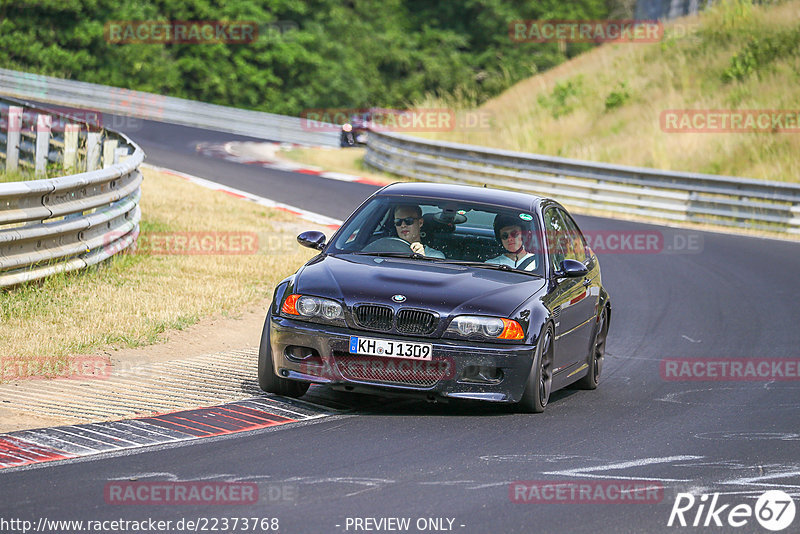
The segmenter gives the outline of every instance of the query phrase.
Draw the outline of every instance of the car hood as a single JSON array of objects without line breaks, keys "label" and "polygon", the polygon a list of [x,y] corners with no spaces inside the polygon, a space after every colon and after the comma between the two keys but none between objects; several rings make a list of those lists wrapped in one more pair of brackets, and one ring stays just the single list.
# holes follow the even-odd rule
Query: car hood
[{"label": "car hood", "polygon": [[[442,316],[471,313],[508,317],[527,300],[545,287],[544,280],[527,274],[401,258],[349,255],[322,256],[303,267],[295,279],[294,292],[342,300],[349,306],[360,303],[382,303],[400,307],[423,308],[437,311]],[[405,301],[398,303],[391,301],[394,295],[405,295]]]}]

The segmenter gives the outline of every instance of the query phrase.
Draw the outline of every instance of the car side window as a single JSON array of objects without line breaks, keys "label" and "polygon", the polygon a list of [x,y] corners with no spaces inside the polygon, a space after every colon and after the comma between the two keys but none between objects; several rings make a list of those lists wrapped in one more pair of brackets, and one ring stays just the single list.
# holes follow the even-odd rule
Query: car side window
[{"label": "car side window", "polygon": [[585,264],[587,257],[586,248],[586,244],[582,234],[577,225],[568,213],[562,210],[558,210],[560,217],[563,222],[563,226],[566,233],[566,238],[570,244],[570,252],[567,258],[576,260]]},{"label": "car side window", "polygon": [[545,233],[548,245],[550,263],[553,270],[558,270],[563,259],[570,257],[571,251],[568,247],[569,243],[565,236],[564,227],[564,223],[555,208],[549,208],[545,213],[544,217]]}]

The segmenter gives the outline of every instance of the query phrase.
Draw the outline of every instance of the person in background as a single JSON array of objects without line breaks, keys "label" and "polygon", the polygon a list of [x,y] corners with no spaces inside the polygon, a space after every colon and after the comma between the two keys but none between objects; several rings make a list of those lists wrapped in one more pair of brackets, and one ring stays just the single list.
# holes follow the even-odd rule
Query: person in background
[{"label": "person in background", "polygon": [[425,256],[444,259],[445,255],[440,251],[431,248],[426,246],[421,243],[421,229],[424,223],[422,216],[422,209],[417,205],[400,205],[395,208],[394,213],[394,222],[398,236],[409,243],[412,251]]},{"label": "person in background", "polygon": [[525,248],[525,243],[526,235],[529,231],[523,229],[523,225],[520,220],[514,217],[506,215],[497,215],[494,221],[494,230],[497,241],[504,247],[506,252],[494,258],[489,259],[484,263],[506,265],[513,268],[520,268],[527,271],[532,271],[536,269],[538,261],[535,254],[528,252]]}]

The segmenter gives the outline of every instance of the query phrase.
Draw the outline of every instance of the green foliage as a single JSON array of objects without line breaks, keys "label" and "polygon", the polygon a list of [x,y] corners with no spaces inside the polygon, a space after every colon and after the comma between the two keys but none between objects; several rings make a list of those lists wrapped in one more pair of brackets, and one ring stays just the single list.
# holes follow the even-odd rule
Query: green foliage
[{"label": "green foliage", "polygon": [[538,100],[539,104],[550,112],[553,118],[557,118],[567,115],[573,111],[575,106],[580,100],[583,93],[583,77],[579,76],[565,82],[557,82],[551,94],[547,95],[539,95]]},{"label": "green foliage", "polygon": [[[469,95],[479,104],[520,80],[551,67],[589,48],[590,44],[572,44],[560,50],[557,44],[514,43],[507,33],[512,20],[540,19],[602,19],[609,13],[606,0],[579,0],[567,3],[556,0],[464,0],[460,2],[430,2],[426,0],[243,0],[225,3],[220,0],[84,0],[76,3],[57,0],[35,0],[28,2],[0,2],[0,67],[246,108],[296,115],[305,109],[328,107],[401,107],[428,96]],[[253,21],[261,28],[258,39],[248,44],[115,44],[108,41],[108,25],[116,21]]]},{"label": "green foliage", "polygon": [[800,28],[773,34],[758,38],[751,38],[740,52],[736,53],[731,59],[729,65],[722,74],[723,81],[728,82],[736,80],[743,80],[774,61],[792,55],[797,55],[800,50]]},{"label": "green foliage", "polygon": [[620,82],[617,89],[608,94],[605,100],[605,110],[607,111],[623,106],[630,98],[630,94],[626,82]]}]

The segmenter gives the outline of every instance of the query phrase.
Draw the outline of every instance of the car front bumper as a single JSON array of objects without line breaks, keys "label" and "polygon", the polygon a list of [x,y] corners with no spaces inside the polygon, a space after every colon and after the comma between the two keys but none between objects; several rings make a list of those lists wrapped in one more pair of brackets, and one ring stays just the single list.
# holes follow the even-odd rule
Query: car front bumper
[{"label": "car front bumper", "polygon": [[[270,337],[273,366],[279,376],[290,379],[328,385],[336,389],[369,393],[419,396],[430,400],[443,397],[481,400],[496,402],[518,402],[522,396],[531,368],[534,345],[495,344],[469,341],[388,335],[296,320],[283,317],[272,317],[270,323]],[[349,353],[350,336],[388,339],[432,344],[432,361],[426,362],[399,358],[358,356]]]}]

